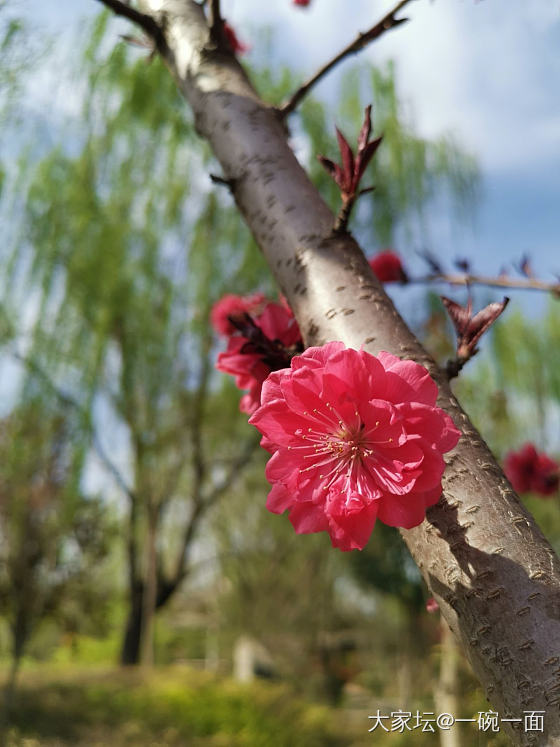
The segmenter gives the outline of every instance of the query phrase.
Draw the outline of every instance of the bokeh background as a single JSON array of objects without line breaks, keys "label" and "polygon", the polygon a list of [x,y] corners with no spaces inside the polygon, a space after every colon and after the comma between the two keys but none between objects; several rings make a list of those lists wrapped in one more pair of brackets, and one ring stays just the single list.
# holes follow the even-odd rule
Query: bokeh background
[{"label": "bokeh background", "polygon": [[[278,295],[270,274],[226,191],[211,183],[209,174],[219,171],[166,71],[130,26],[103,13],[95,0],[10,0],[0,3],[1,169],[0,218],[0,649],[3,741],[16,745],[360,745],[387,738],[395,744],[506,744],[505,736],[464,724],[447,733],[368,734],[368,715],[395,711],[444,712],[468,719],[489,708],[437,611],[427,612],[428,593],[397,532],[379,524],[364,552],[335,552],[326,536],[296,536],[286,518],[266,513],[265,455],[239,406],[240,392],[213,365],[224,343],[208,323],[211,308],[225,293]],[[449,272],[465,259],[473,273],[558,280],[560,217],[559,5],[547,1],[421,2],[406,9],[411,21],[342,66],[313,93],[290,122],[293,148],[334,210],[340,197],[315,155],[336,156],[335,123],[354,141],[367,104],[373,103],[375,130],[385,138],[367,177],[376,190],[361,200],[352,228],[369,255],[390,247],[400,254],[411,279],[429,275],[428,252]],[[512,303],[455,385],[456,393],[499,458],[529,441],[556,458],[560,451],[560,335],[558,298],[548,292],[507,290]],[[391,7],[385,2],[315,0],[308,10],[251,0],[224,0],[224,14],[250,49],[242,59],[265,100],[280,104],[308,74]],[[407,321],[442,365],[453,354],[454,338],[438,294],[466,303],[466,289],[425,282],[387,287]],[[559,497],[522,496],[556,548],[560,545]],[[472,287],[475,308],[503,297],[501,289]]]}]

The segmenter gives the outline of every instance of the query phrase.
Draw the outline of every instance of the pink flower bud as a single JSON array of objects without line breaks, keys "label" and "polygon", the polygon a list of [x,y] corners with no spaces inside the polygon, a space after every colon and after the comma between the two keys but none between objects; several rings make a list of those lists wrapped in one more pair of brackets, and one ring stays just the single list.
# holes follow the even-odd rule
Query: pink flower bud
[{"label": "pink flower bud", "polygon": [[533,444],[527,443],[516,452],[509,452],[504,461],[504,471],[515,490],[522,493],[533,492],[544,496],[548,496],[556,492],[559,486],[560,465],[544,453],[539,453]]},{"label": "pink flower bud", "polygon": [[400,256],[395,252],[391,250],[385,250],[377,254],[369,260],[370,266],[377,278],[383,283],[392,282],[406,282],[407,276],[402,264]]},{"label": "pink flower bud", "polygon": [[435,598],[431,597],[426,601],[426,609],[428,613],[434,613],[438,611],[439,610],[439,606]]}]

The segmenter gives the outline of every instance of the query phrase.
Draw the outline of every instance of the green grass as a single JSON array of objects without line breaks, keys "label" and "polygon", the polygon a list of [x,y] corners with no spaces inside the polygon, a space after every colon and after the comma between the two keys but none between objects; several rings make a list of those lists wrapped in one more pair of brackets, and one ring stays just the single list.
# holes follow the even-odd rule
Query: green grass
[{"label": "green grass", "polygon": [[149,673],[105,669],[97,672],[30,670],[23,672],[16,696],[6,745],[23,747],[80,745],[84,747],[134,745],[140,747],[187,745],[195,747],[347,747],[354,740],[337,726],[336,713],[326,708],[302,702],[281,686],[265,683],[246,686],[179,666]]}]

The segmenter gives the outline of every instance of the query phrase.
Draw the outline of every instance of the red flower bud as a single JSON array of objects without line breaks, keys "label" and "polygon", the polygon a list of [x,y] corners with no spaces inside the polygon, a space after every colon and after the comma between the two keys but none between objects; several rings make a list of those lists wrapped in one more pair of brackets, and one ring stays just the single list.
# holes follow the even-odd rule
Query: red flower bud
[{"label": "red flower bud", "polygon": [[223,29],[225,37],[232,52],[236,55],[241,55],[249,51],[250,47],[241,41],[238,37],[232,26],[228,22],[224,22]]},{"label": "red flower bud", "polygon": [[390,249],[379,253],[369,260],[370,267],[379,280],[384,283],[391,282],[399,282],[403,283],[407,281],[407,276],[402,264],[402,262],[398,254]]},{"label": "red flower bud", "polygon": [[439,610],[439,606],[436,600],[432,597],[430,597],[426,602],[426,609],[428,613],[434,613],[438,611]]},{"label": "red flower bud", "polygon": [[516,452],[509,452],[506,456],[504,462],[504,471],[515,490],[522,493],[533,492],[545,496],[551,495],[557,491],[559,486],[560,465],[544,453],[539,453],[533,444],[527,443]]}]

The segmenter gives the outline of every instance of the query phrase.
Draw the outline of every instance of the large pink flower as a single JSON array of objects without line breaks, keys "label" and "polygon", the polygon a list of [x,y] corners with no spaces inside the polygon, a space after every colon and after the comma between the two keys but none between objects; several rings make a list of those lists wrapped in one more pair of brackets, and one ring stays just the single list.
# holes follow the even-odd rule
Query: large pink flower
[{"label": "large pink flower", "polygon": [[435,405],[438,389],[425,368],[411,361],[404,361],[384,351],[377,357],[365,352],[346,348],[342,342],[331,342],[322,347],[310,348],[292,359],[290,368],[271,373],[263,386],[260,406],[249,420],[263,435],[262,445],[273,453],[265,472],[272,487],[266,506],[276,514],[289,510],[289,518],[298,533],[328,531],[333,545],[343,550],[362,549],[367,543],[377,518],[389,525],[409,528],[422,523],[427,507],[437,503],[441,494],[441,480],[445,466],[442,455],[456,445],[460,435],[449,416]]},{"label": "large pink flower", "polygon": [[219,354],[216,365],[217,369],[234,376],[236,387],[250,390],[241,398],[240,407],[242,412],[253,413],[259,405],[262,385],[271,371],[289,366],[291,355],[302,347],[300,330],[289,307],[271,302],[266,305],[262,313],[246,325],[246,333],[230,337],[226,351]]}]

